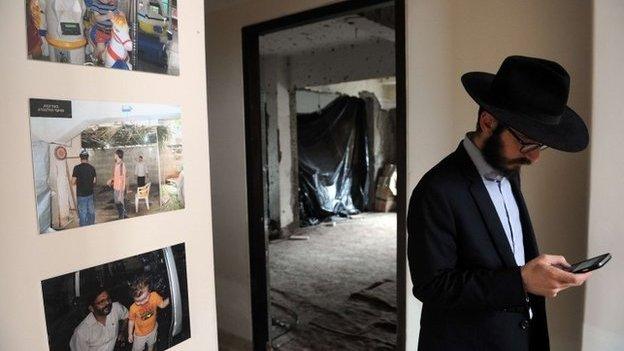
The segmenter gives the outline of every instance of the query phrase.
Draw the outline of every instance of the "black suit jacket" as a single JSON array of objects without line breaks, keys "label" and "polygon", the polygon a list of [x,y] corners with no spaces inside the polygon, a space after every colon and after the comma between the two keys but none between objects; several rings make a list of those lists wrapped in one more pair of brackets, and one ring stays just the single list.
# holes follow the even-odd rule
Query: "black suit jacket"
[{"label": "black suit jacket", "polygon": [[[520,272],[493,204],[476,168],[461,142],[458,149],[439,163],[424,176],[412,193],[408,213],[408,256],[414,296],[423,302],[419,347],[421,351],[488,350],[522,351],[531,350],[549,350],[544,298],[525,293]],[[519,178],[510,179],[522,222],[526,262],[539,255],[537,245],[527,209],[520,190]],[[529,318],[529,307],[533,314],[533,319]]]}]

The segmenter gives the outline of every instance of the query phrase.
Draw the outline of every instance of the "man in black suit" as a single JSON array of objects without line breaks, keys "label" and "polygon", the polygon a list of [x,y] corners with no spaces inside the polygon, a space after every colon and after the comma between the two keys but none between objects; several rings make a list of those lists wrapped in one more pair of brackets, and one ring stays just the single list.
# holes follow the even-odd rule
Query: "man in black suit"
[{"label": "man in black suit", "polygon": [[562,66],[552,61],[528,57],[512,56],[505,59],[497,73],[469,72],[462,77],[463,86],[480,107],[476,131],[468,133],[457,149],[424,175],[411,195],[407,224],[409,236],[408,253],[414,296],[423,302],[419,346],[420,351],[491,350],[520,351],[549,349],[544,297],[554,297],[562,290],[582,284],[591,274],[573,274],[565,270],[569,265],[562,256],[540,255],[527,209],[520,188],[519,169],[536,162],[544,149],[548,147],[567,152],[577,152],[586,148],[589,138],[585,123],[567,104],[570,77]]}]

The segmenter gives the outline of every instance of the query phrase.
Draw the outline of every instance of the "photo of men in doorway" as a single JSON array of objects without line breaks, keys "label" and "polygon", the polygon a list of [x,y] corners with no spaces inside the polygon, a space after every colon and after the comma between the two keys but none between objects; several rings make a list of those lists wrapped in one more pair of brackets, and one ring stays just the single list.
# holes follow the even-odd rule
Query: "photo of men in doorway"
[{"label": "photo of men in doorway", "polygon": [[31,142],[33,159],[34,185],[37,202],[38,230],[41,234],[184,208],[184,180],[181,112],[178,106],[152,104],[129,104],[101,102],[37,99],[30,99]]}]

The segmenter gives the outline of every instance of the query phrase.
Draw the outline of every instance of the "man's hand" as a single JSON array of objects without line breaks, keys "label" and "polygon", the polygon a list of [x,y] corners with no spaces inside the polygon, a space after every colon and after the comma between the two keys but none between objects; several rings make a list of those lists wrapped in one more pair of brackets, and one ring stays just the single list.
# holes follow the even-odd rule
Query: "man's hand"
[{"label": "man's hand", "polygon": [[133,343],[134,339],[133,334],[129,334],[128,337],[128,341],[129,343]]},{"label": "man's hand", "polygon": [[591,276],[591,272],[580,274],[576,274],[568,272],[560,267],[567,268],[571,266],[563,256],[549,255],[542,254],[524,265],[521,269],[521,274],[525,290],[530,293],[537,295],[548,297],[555,297],[561,291],[574,286],[580,286]]}]

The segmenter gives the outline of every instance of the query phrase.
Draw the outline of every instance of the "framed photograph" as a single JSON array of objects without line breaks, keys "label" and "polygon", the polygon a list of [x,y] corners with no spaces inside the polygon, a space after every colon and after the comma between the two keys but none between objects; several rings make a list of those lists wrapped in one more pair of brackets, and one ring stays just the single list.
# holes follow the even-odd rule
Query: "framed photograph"
[{"label": "framed photograph", "polygon": [[129,70],[133,70],[174,75],[179,75],[177,0],[26,0],[27,54],[29,59]]},{"label": "framed photograph", "polygon": [[48,279],[41,281],[49,347],[50,351],[78,351],[101,350],[119,351],[142,350],[165,350],[191,337],[190,330],[185,249],[185,244],[179,244]]},{"label": "framed photograph", "polygon": [[185,208],[184,190],[183,146],[181,112],[179,106],[168,105],[37,99],[30,99],[30,121],[35,193],[37,205],[38,228],[40,234]]}]

